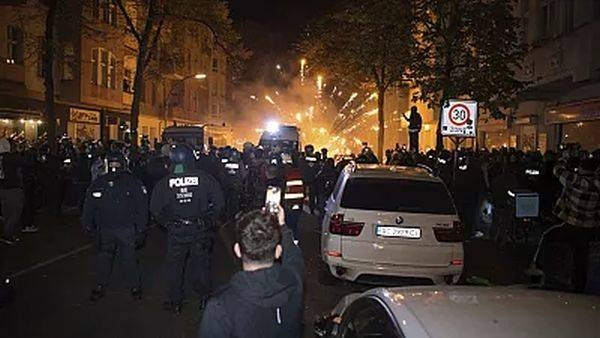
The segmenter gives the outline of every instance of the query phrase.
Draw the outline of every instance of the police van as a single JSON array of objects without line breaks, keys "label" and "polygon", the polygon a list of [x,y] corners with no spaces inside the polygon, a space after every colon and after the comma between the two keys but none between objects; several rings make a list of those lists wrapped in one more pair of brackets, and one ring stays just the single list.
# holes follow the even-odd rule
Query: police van
[{"label": "police van", "polygon": [[266,149],[269,148],[280,147],[282,151],[286,150],[292,154],[296,154],[301,151],[300,132],[299,128],[297,126],[287,125],[282,125],[280,126],[274,123],[270,123],[262,135],[259,141],[259,145]]},{"label": "police van", "polygon": [[233,132],[231,128],[225,126],[205,125],[199,125],[197,126],[173,126],[165,128],[162,135],[163,142],[170,144],[179,143],[185,143],[197,150],[205,150],[206,147],[212,146],[223,147],[229,145],[231,145]]}]

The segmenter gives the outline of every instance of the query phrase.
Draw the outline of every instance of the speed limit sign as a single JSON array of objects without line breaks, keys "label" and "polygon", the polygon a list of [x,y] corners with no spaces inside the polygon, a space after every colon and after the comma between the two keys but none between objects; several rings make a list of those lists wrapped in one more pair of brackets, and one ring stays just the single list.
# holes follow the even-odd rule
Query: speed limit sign
[{"label": "speed limit sign", "polygon": [[476,137],[476,126],[478,109],[478,105],[476,101],[454,100],[449,100],[443,107],[441,124],[443,136],[472,137]]}]

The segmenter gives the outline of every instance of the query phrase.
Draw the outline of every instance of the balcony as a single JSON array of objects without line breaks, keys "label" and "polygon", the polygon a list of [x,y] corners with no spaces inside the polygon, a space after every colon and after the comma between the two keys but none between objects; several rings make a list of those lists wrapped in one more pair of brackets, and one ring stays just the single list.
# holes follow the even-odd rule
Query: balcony
[{"label": "balcony", "polygon": [[124,92],[122,94],[122,101],[123,105],[128,106],[128,107],[132,105],[133,99],[133,93],[125,92]]},{"label": "balcony", "polygon": [[17,64],[5,62],[0,62],[0,79],[9,81],[22,83],[25,82],[25,67],[21,64]]}]

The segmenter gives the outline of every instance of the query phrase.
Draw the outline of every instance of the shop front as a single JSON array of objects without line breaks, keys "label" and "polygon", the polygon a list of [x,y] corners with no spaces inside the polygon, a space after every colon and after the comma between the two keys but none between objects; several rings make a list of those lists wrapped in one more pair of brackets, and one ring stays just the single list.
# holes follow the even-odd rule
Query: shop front
[{"label": "shop front", "polygon": [[153,143],[155,139],[160,141],[160,137],[162,130],[163,121],[156,116],[141,114],[139,118],[139,133],[140,137],[145,136]]},{"label": "shop front", "polygon": [[100,111],[73,107],[69,107],[69,116],[67,124],[67,135],[73,139],[88,140],[97,140],[101,138],[101,128],[100,123],[101,119],[101,115]]},{"label": "shop front", "polygon": [[[538,120],[537,116],[526,116],[516,118],[513,123],[513,131],[515,135],[513,135],[513,141],[509,142],[511,145],[516,143],[516,146],[520,149],[526,152],[535,151],[542,148],[538,146]],[[515,136],[517,136],[515,141]]]},{"label": "shop front", "polygon": [[43,133],[44,125],[42,112],[44,107],[43,102],[31,99],[10,96],[0,95],[0,137],[16,137],[32,141]]},{"label": "shop front", "polygon": [[489,119],[486,121],[481,121],[478,124],[478,142],[480,146],[490,149],[508,147],[510,140],[510,133],[507,127],[506,121],[502,120]]},{"label": "shop front", "polygon": [[553,125],[557,127],[558,131],[557,139],[555,140],[556,144],[579,144],[584,150],[592,151],[600,148],[600,100],[590,101],[558,106],[552,108],[546,112],[545,121],[547,125]]}]

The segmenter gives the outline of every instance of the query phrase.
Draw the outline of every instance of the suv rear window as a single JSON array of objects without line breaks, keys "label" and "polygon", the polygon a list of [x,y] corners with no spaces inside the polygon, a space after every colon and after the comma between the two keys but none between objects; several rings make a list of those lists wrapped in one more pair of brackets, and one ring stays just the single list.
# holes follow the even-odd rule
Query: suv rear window
[{"label": "suv rear window", "polygon": [[373,210],[395,212],[406,212],[436,214],[455,214],[455,210],[451,199],[446,188],[440,183],[436,182],[412,180],[388,178],[368,178],[363,177],[349,179],[342,194],[341,207],[352,209]]}]

